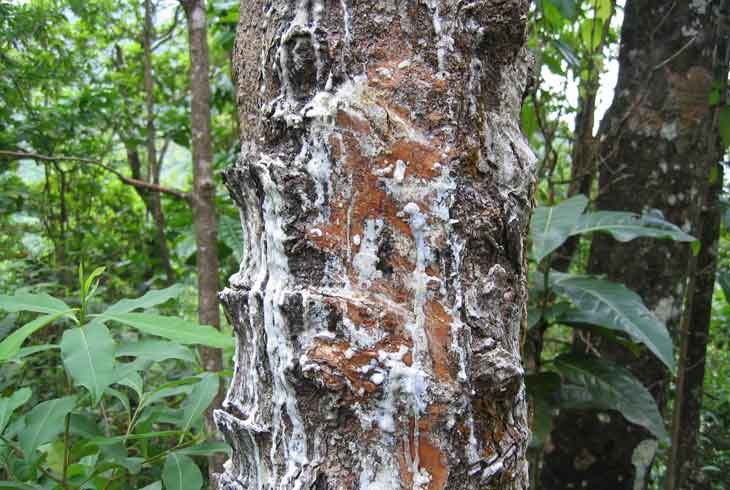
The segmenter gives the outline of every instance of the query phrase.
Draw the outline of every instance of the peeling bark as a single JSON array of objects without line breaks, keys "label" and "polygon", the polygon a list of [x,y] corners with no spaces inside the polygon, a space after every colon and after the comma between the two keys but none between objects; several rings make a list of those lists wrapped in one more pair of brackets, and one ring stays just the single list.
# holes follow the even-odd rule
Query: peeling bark
[{"label": "peeling bark", "polygon": [[[603,121],[599,136],[599,195],[595,206],[600,210],[625,210],[639,212],[657,209],[670,221],[698,237],[697,209],[703,204],[710,173],[723,156],[715,137],[709,145],[707,135],[716,132],[713,110],[709,107],[709,92],[714,80],[727,78],[727,65],[718,79],[716,70],[722,43],[722,1],[696,1],[656,2],[645,0],[627,0],[621,39],[619,78],[612,105]],[[566,411],[556,421],[542,473],[542,488],[561,490],[567,488],[616,489],[644,489],[649,481],[649,472],[659,443],[646,430],[628,423],[617,413]],[[691,249],[685,244],[644,239],[622,245],[607,236],[594,236],[588,267],[591,274],[604,274],[611,280],[623,283],[638,293],[649,307],[675,334],[684,298]],[[662,408],[666,405],[670,375],[661,363],[648,353],[638,358],[618,344],[592,337],[592,346],[601,356],[626,366],[646,385]],[[694,319],[709,317],[693,311]],[[692,328],[702,330],[702,325],[694,322]],[[586,346],[577,341],[575,347],[580,350]],[[706,265],[714,271],[713,260]]]},{"label": "peeling bark", "polygon": [[517,126],[529,61],[523,46],[527,0],[457,2],[452,0],[364,2],[347,0],[243,1],[234,56],[242,146],[240,159],[224,178],[241,211],[247,250],[240,269],[220,296],[238,337],[234,379],[216,420],[235,451],[220,480],[221,489],[527,489],[526,447],[529,435],[519,340],[526,312],[526,271],[524,245],[531,210],[534,158]]}]

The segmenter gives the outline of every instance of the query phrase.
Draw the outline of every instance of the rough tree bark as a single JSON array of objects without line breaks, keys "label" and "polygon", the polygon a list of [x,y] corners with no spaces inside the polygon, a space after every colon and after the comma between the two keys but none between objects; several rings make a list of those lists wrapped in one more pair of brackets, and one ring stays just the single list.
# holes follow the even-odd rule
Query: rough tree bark
[{"label": "rough tree bark", "polygon": [[[198,317],[201,324],[220,328],[220,317],[218,297],[219,283],[219,266],[217,250],[217,222],[215,206],[215,197],[216,189],[214,177],[210,98],[209,63],[207,31],[207,17],[204,0],[183,0],[181,3],[185,11],[188,29],[190,62],[191,68],[191,114],[193,173],[193,185],[192,202],[197,250],[196,261],[198,284]],[[205,369],[216,373],[222,369],[222,356],[219,349],[200,347],[201,358]],[[213,410],[220,406],[225,392],[221,389],[218,396],[205,416],[208,430],[212,431],[216,429],[213,419]],[[211,475],[222,472],[222,459],[213,455],[209,460],[209,471]]]},{"label": "rough tree bark", "polygon": [[234,59],[243,150],[237,164],[226,173],[226,182],[242,213],[246,242],[243,265],[221,297],[238,337],[235,374],[223,408],[215,418],[235,451],[219,483],[221,489],[527,489],[526,447],[529,435],[519,344],[526,311],[526,271],[524,245],[531,209],[534,159],[517,126],[529,62],[523,45],[528,0],[480,1],[254,0],[243,2]]},{"label": "rough tree bark", "polygon": [[[713,112],[708,105],[720,40],[720,1],[697,1],[657,2],[646,0],[627,0],[621,40],[619,77],[612,105],[602,123],[599,154],[600,173],[597,209],[643,211],[659,208],[667,219],[697,235],[696,210],[704,201],[711,170],[722,157],[721,148],[707,145],[705,135],[713,131]],[[644,430],[628,423],[617,413],[567,411],[557,421],[542,472],[542,486],[547,489],[583,488],[598,489],[644,489],[657,446],[657,441]],[[667,241],[642,240],[620,245],[607,236],[595,236],[592,242],[589,271],[623,283],[639,293],[654,313],[676,331],[684,297],[690,251],[686,245]],[[631,369],[651,391],[661,407],[665,406],[669,374],[657,360],[646,354],[639,359],[613,343],[593,338],[591,348]],[[706,267],[713,272],[715,264],[713,259]],[[705,328],[695,320],[692,329]],[[696,320],[703,318],[699,312],[692,312]],[[587,348],[578,341],[576,349]]]}]

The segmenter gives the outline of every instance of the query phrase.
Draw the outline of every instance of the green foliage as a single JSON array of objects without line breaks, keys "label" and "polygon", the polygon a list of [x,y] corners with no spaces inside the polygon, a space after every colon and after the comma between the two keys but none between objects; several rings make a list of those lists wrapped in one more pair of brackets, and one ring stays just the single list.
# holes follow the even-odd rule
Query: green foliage
[{"label": "green foliage", "polygon": [[632,423],[646,428],[664,443],[669,442],[662,418],[655,401],[648,391],[628,370],[610,362],[584,355],[566,354],[558,357],[554,362],[555,369],[562,377],[564,381],[560,390],[560,407],[567,408],[616,410]]},{"label": "green foliage", "polygon": [[[4,362],[30,362],[37,356],[49,355],[68,375],[68,383],[56,394],[48,391],[47,379],[31,380],[31,385],[18,388],[0,399],[0,437],[6,450],[0,452],[0,461],[8,478],[2,484],[6,488],[47,488],[59,483],[63,489],[127,489],[131,480],[140,487],[160,488],[160,474],[166,488],[200,489],[204,485],[203,474],[193,459],[229,450],[225,444],[215,441],[207,442],[202,416],[218,393],[219,375],[202,371],[193,352],[179,342],[213,346],[230,345],[230,338],[214,329],[160,314],[129,312],[161,306],[181,293],[179,286],[148,292],[138,298],[118,301],[99,314],[88,313],[95,307],[94,294],[100,288],[102,269],[97,269],[87,276],[79,268],[79,308],[70,308],[65,302],[46,294],[21,293],[2,297],[2,308],[13,313],[23,311],[41,315],[9,335],[0,345]],[[21,357],[22,344],[33,340],[37,331],[44,326],[61,328],[60,342],[26,347]],[[134,329],[166,336],[172,340],[137,337]],[[160,321],[162,330],[152,325]]]},{"label": "green foliage", "polygon": [[[551,254],[571,237],[598,232],[608,233],[617,241],[629,241],[638,238],[663,238],[685,242],[694,242],[694,238],[659,217],[621,212],[585,212],[589,200],[584,196],[578,195],[555,206],[538,207],[535,211],[531,228],[532,254],[539,271],[531,275],[534,283],[528,322],[531,329],[539,326],[544,330],[563,325],[590,332],[626,346],[637,354],[641,344],[673,371],[675,364],[672,339],[665,325],[649,311],[639,296],[624,286],[598,277],[550,271]],[[550,370],[533,373],[527,378],[528,390],[534,402],[535,422],[532,446],[541,446],[550,430],[552,416],[557,409],[616,410],[632,423],[645,427],[661,441],[669,442],[661,415],[652,396],[629,371],[607,361],[586,355],[561,353],[549,362]]]}]

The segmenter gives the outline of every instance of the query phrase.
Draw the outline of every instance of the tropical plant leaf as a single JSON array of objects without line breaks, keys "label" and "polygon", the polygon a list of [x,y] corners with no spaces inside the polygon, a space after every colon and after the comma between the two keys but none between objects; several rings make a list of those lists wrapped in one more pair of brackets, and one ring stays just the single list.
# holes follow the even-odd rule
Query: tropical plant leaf
[{"label": "tropical plant leaf", "polygon": [[218,392],[219,382],[218,376],[212,373],[205,373],[198,383],[194,385],[190,394],[185,400],[182,406],[183,413],[183,417],[180,425],[183,431],[189,430],[195,420],[201,416],[212,402]]},{"label": "tropical plant leaf", "polygon": [[552,207],[536,207],[531,224],[532,248],[533,257],[538,263],[565,242],[578,222],[589,200],[583,195],[577,195]]},{"label": "tropical plant leaf", "polygon": [[164,484],[166,490],[200,490],[203,484],[203,480],[201,472],[193,460],[187,456],[178,454],[173,452],[168,455],[163,468],[162,477]]},{"label": "tropical plant leaf", "polygon": [[191,351],[186,347],[174,342],[150,339],[124,343],[117,347],[116,353],[116,357],[121,357],[126,356],[131,357],[135,357],[155,362],[159,362],[169,359],[176,359],[191,362],[195,362],[195,357]]},{"label": "tropical plant leaf", "polygon": [[66,303],[45,293],[33,294],[34,293],[19,292],[12,296],[6,295],[0,295],[0,310],[4,310],[10,312],[27,311],[48,314],[64,314],[69,313],[73,310]]},{"label": "tropical plant leaf", "polygon": [[87,445],[102,447],[133,440],[144,440],[156,438],[162,438],[174,436],[178,436],[184,432],[181,431],[168,430],[170,431],[159,431],[140,434],[133,434],[108,437],[99,437],[93,438],[87,441]]},{"label": "tropical plant leaf", "polygon": [[668,436],[655,401],[648,391],[628,370],[607,361],[580,354],[564,354],[555,359],[554,366],[562,376],[564,381],[561,390],[561,406],[565,408],[584,409],[605,409],[618,411],[630,422],[644,427],[662,441],[668,441]]},{"label": "tropical plant leaf", "polygon": [[181,294],[183,287],[178,283],[167,288],[149,291],[139,298],[133,299],[123,299],[112,305],[107,308],[101,316],[116,314],[127,313],[139,309],[147,309],[177,297]]},{"label": "tropical plant leaf", "polygon": [[641,215],[629,212],[599,211],[582,215],[573,229],[571,235],[581,234],[599,231],[609,233],[618,241],[625,242],[641,237],[662,238],[685,242],[692,242],[697,239],[683,231],[675,225],[657,216],[649,214]]},{"label": "tropical plant leaf", "polygon": [[144,487],[139,489],[140,490],[162,490],[162,482],[160,481],[156,481]]},{"label": "tropical plant leaf", "polygon": [[98,318],[105,320],[113,320],[130,326],[148,334],[169,339],[187,345],[195,344],[221,348],[231,347],[233,343],[233,338],[212,327],[200,325],[180,319],[144,313],[106,314]]},{"label": "tropical plant leaf", "polygon": [[644,345],[672,371],[675,365],[672,340],[664,324],[653,315],[638,295],[621,284],[595,278],[553,273],[553,288],[569,298],[577,308],[559,316],[559,321],[569,324],[589,324],[623,332],[636,342]]},{"label": "tropical plant leaf", "polygon": [[114,382],[114,354],[116,345],[107,327],[102,324],[90,324],[84,327],[73,328],[65,331],[60,344],[64,365],[77,385],[85,386],[91,394],[93,405],[96,405],[101,398],[106,388]]},{"label": "tropical plant leaf", "polygon": [[121,378],[117,378],[116,383],[127,387],[133,390],[137,395],[139,400],[141,400],[143,393],[144,383],[142,378],[137,371],[131,371]]},{"label": "tropical plant leaf", "polygon": [[30,388],[21,388],[13,393],[10,397],[0,398],[0,433],[1,435],[15,410],[24,404],[30,399],[32,392]]},{"label": "tropical plant leaf", "polygon": [[577,9],[575,0],[542,0],[550,3],[556,7],[563,17],[571,20],[575,18],[577,13]]},{"label": "tropical plant leaf", "polygon": [[243,247],[243,232],[240,220],[231,217],[226,215],[220,216],[218,235],[223,243],[231,250],[235,258],[240,261],[242,257]]},{"label": "tropical plant leaf", "polygon": [[56,344],[42,344],[22,348],[18,350],[17,354],[10,359],[10,361],[19,361],[24,358],[28,357],[40,352],[44,352],[50,350],[55,350],[60,348],[60,346]]},{"label": "tropical plant leaf", "polygon": [[76,402],[76,396],[69,396],[61,398],[53,399],[41,403],[34,407],[25,417],[25,427],[18,435],[19,441],[19,445],[26,457],[30,458],[36,449],[41,445],[51,441],[64,430],[64,423],[66,415],[74,409]]},{"label": "tropical plant leaf", "polygon": [[24,325],[6,337],[0,344],[0,362],[6,361],[16,356],[19,352],[25,340],[38,330],[46,326],[64,315],[67,312],[59,312],[54,314],[44,315],[39,317]]}]

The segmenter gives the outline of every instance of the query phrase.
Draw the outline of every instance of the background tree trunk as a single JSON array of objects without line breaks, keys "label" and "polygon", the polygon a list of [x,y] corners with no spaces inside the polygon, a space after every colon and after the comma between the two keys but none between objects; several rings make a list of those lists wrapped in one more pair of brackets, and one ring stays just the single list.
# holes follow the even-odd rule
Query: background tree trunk
[{"label": "background tree trunk", "polygon": [[[153,14],[153,7],[150,0],[145,0],[144,5],[145,12],[144,19],[143,44],[144,72],[144,84],[146,99],[147,121],[147,145],[148,181],[159,186],[160,180],[161,162],[157,161],[154,98],[154,86],[152,62],[152,42],[154,37]],[[159,193],[149,193],[147,198],[156,227],[160,258],[166,277],[167,284],[172,284],[175,280],[175,273],[171,263],[170,253],[166,239],[165,224],[165,218]]]},{"label": "background tree trunk", "polygon": [[523,46],[528,1],[458,2],[451,0],[408,1],[258,0],[243,3],[234,56],[243,144],[239,163],[225,174],[227,184],[242,212],[247,251],[241,269],[221,296],[239,341],[233,382],[217,421],[235,451],[219,486],[225,489],[527,489],[525,453],[529,436],[519,339],[526,315],[526,262],[524,248],[531,208],[534,158],[517,126],[529,62]]},{"label": "background tree trunk", "polygon": [[[696,209],[704,203],[710,171],[722,157],[721,147],[706,144],[705,134],[713,132],[713,113],[708,104],[720,39],[720,2],[655,2],[647,0],[627,0],[621,40],[619,78],[613,103],[602,123],[599,154],[600,174],[597,208],[601,210],[627,210],[640,212],[658,208],[669,221],[678,224],[691,233],[697,234]],[[647,431],[626,422],[618,413],[602,414],[591,412],[565,411],[557,420],[541,477],[543,488],[640,489],[645,487],[658,444]],[[683,302],[690,252],[689,246],[674,242],[645,240],[622,244],[602,235],[593,238],[588,271],[623,283],[640,294],[648,306],[675,332]],[[636,359],[629,351],[609,342],[591,338],[577,342],[576,349],[595,349],[603,357],[617,361],[630,368],[652,392],[661,407],[665,405],[669,374],[660,362],[648,354]],[[692,329],[707,328],[694,321]],[[706,266],[714,274],[714,260]]]},{"label": "background tree trunk", "polygon": [[[219,282],[219,268],[217,244],[217,224],[215,204],[216,188],[214,178],[210,99],[209,62],[207,32],[207,16],[204,0],[191,0],[181,2],[186,14],[188,30],[191,73],[191,115],[193,170],[193,188],[192,201],[197,251],[196,260],[198,283],[198,302],[199,322],[203,325],[210,325],[220,328],[220,316],[218,300]],[[222,358],[220,349],[200,347],[202,363],[207,371],[216,372],[222,370]],[[220,406],[225,393],[222,387],[219,394],[206,415],[206,425],[211,432],[216,430],[213,418],[213,410]],[[223,471],[221,455],[209,457],[209,472],[211,476]]]}]

